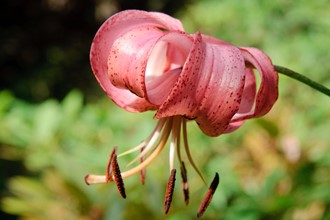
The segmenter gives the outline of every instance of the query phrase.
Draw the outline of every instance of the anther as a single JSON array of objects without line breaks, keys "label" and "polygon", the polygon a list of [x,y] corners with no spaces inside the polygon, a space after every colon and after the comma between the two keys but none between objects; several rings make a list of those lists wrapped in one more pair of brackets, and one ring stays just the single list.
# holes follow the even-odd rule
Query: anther
[{"label": "anther", "polygon": [[126,198],[126,196],[124,184],[121,174],[119,166],[117,160],[117,156],[115,152],[113,158],[111,162],[111,166],[113,174],[113,177],[117,187],[119,191],[119,192],[123,198]]},{"label": "anther", "polygon": [[184,197],[185,204],[188,205],[189,201],[189,188],[187,176],[187,173],[184,162],[182,160],[181,165],[181,172],[182,182],[182,186]]},{"label": "anther", "polygon": [[164,208],[165,214],[167,214],[170,208],[170,207],[172,200],[173,194],[175,183],[175,181],[176,169],[172,169],[171,172],[168,183],[166,189],[164,204]]},{"label": "anther", "polygon": [[114,147],[114,148],[111,153],[109,159],[106,169],[106,182],[112,181],[112,163],[114,156],[115,154],[116,156],[117,148],[118,147]]},{"label": "anther", "polygon": [[214,193],[219,183],[219,176],[217,172],[205,196],[199,208],[197,215],[198,218],[202,216],[206,210],[210,203],[212,199]]}]

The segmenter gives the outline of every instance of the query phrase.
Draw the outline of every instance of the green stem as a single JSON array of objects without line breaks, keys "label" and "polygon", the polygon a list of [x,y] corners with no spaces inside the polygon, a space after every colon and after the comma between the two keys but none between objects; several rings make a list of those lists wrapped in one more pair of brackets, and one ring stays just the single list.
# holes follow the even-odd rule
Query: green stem
[{"label": "green stem", "polygon": [[291,78],[295,79],[305,84],[330,97],[330,89],[310,79],[305,76],[298,73],[294,71],[284,67],[275,65],[276,66],[274,66],[277,72],[287,76]]}]

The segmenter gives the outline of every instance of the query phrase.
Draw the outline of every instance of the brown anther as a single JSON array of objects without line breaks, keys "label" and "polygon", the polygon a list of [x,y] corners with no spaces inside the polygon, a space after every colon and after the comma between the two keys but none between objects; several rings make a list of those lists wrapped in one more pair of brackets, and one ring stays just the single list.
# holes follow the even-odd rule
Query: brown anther
[{"label": "brown anther", "polygon": [[199,208],[197,215],[198,218],[202,216],[206,210],[210,203],[212,199],[214,193],[219,183],[219,176],[217,172],[205,196]]},{"label": "brown anther", "polygon": [[[143,169],[140,171],[140,180],[142,184],[143,186],[145,182],[146,171],[147,170]],[[141,157],[140,159],[140,163],[143,163],[144,159],[144,157]],[[143,148],[145,147],[141,148],[141,152],[145,149]]]},{"label": "brown anther", "polygon": [[189,188],[187,176],[187,173],[184,162],[181,162],[181,172],[182,182],[182,186],[184,197],[185,204],[188,205],[189,201]]},{"label": "brown anther", "polygon": [[115,154],[116,156],[117,148],[118,147],[114,147],[114,148],[111,153],[109,159],[106,169],[106,182],[112,181],[112,163],[114,156]]},{"label": "brown anther", "polygon": [[170,208],[171,203],[172,201],[173,193],[175,185],[175,181],[176,169],[172,169],[171,172],[168,183],[166,189],[164,204],[164,208],[165,214],[167,214]]},{"label": "brown anther", "polygon": [[124,184],[121,174],[119,166],[117,160],[117,155],[115,152],[112,160],[111,163],[112,173],[113,171],[113,177],[117,187],[119,191],[119,192],[123,198],[126,198],[126,196]]}]

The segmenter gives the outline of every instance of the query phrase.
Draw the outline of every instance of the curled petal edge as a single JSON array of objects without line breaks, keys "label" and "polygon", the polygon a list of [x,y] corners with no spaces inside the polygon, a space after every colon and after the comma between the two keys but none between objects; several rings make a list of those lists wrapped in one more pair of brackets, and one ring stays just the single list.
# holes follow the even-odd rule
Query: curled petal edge
[{"label": "curled petal edge", "polygon": [[122,88],[117,88],[112,85],[108,77],[108,69],[107,62],[113,43],[123,34],[135,28],[148,25],[167,30],[175,30],[184,31],[180,21],[162,13],[152,12],[147,12],[136,10],[128,10],[116,14],[111,17],[100,27],[93,40],[92,47],[91,45],[90,59],[93,72],[98,82],[109,97],[119,106],[128,111],[134,112],[138,112],[157,109],[155,105],[151,104],[143,98],[138,97],[133,93]]},{"label": "curled petal edge", "polygon": [[261,80],[259,88],[255,99],[254,108],[250,111],[246,113],[241,114],[239,113],[234,116],[231,122],[236,122],[248,119],[262,116],[269,112],[278,98],[278,74],[275,69],[269,57],[264,53],[260,50],[256,48],[246,47],[241,47],[240,49],[244,57],[245,61],[247,67],[245,68],[252,70],[256,69],[261,76]]}]

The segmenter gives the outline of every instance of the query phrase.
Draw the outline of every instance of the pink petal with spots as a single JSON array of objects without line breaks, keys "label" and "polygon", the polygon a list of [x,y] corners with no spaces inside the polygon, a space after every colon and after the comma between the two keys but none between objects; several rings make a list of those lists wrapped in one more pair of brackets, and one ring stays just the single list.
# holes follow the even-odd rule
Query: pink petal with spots
[{"label": "pink petal with spots", "polygon": [[149,56],[150,51],[158,40],[158,39],[165,34],[157,28],[153,28],[146,26],[148,27],[142,27],[128,31],[120,37],[113,43],[108,60],[108,74],[112,85],[118,88],[126,89],[130,91],[138,97],[145,98],[146,94],[145,87],[145,82],[144,77]]},{"label": "pink petal with spots", "polygon": [[[254,106],[255,102],[256,90],[256,81],[254,73],[252,69],[246,67],[245,72],[245,79],[244,88],[242,94],[242,96],[238,112],[234,115],[234,117],[238,115],[246,114],[246,113],[251,111]],[[224,133],[228,133],[232,132],[242,126],[244,122],[244,120],[237,121],[235,122],[231,122],[233,121],[232,119]]]},{"label": "pink petal with spots", "polygon": [[195,99],[196,93],[196,86],[200,77],[197,75],[202,73],[199,70],[204,58],[204,49],[205,45],[201,43],[201,35],[197,34],[195,37],[184,64],[183,64],[181,73],[179,77],[173,86],[165,101],[160,105],[156,113],[155,118],[161,118],[173,116],[178,115],[183,115],[189,118],[195,118],[198,110],[198,105],[200,100]]},{"label": "pink petal with spots", "polygon": [[155,117],[158,118],[167,117],[175,115],[183,115],[189,118],[195,119],[204,133],[210,136],[217,136],[225,131],[232,116],[238,111],[244,85],[244,60],[238,48],[227,43],[206,37],[206,41],[203,41],[201,34],[197,33],[192,47],[178,79],[167,99],[159,108]]},{"label": "pink petal with spots", "polygon": [[[132,80],[122,80],[124,83],[116,87],[111,82],[108,75],[109,70],[108,65],[108,61],[111,51],[116,51],[116,49],[112,48],[115,42],[120,40],[120,38],[128,32],[149,26],[152,29],[157,28],[161,30],[174,31],[172,30],[182,31],[183,29],[182,24],[176,19],[164,14],[155,12],[150,13],[136,10],[128,10],[116,14],[108,19],[99,29],[93,41],[91,48],[90,57],[92,69],[98,81],[103,89],[107,94],[116,104],[125,109],[133,112],[140,111],[144,111],[157,108],[154,105],[149,103],[144,97],[138,97],[135,93],[142,96],[143,92],[143,85],[136,89],[136,84],[132,83]],[[126,85],[130,90],[124,88]],[[140,81],[141,77],[136,79]],[[130,70],[126,73],[129,75]],[[131,68],[135,68],[133,65]],[[131,92],[132,89],[134,93]]]},{"label": "pink petal with spots", "polygon": [[[276,101],[278,97],[278,75],[271,61],[268,56],[258,49],[254,48],[242,47],[240,49],[242,53],[247,64],[247,71],[253,71],[254,67],[261,76],[261,80],[258,91],[255,97],[254,103],[254,107],[250,111],[244,112],[240,112],[232,118],[232,122],[236,122],[241,120],[245,120],[250,118],[259,117],[264,115],[269,112]],[[243,98],[245,99],[250,99],[254,96],[251,94]],[[250,79],[254,85],[256,79]],[[247,90],[247,95],[249,92]]]},{"label": "pink petal with spots", "polygon": [[[268,56],[256,48],[236,47],[227,42],[199,33],[191,35],[184,33],[181,22],[162,13],[133,10],[127,10],[119,13],[111,17],[101,26],[94,39],[91,50],[91,63],[93,71],[97,79],[110,98],[119,106],[129,111],[136,112],[151,110],[156,110],[155,118],[162,118],[180,115],[196,121],[203,132],[210,136],[216,136],[233,131],[240,127],[246,119],[262,116],[270,111],[278,96],[278,76]],[[261,75],[260,86],[256,86],[256,78],[254,74],[254,68]]]},{"label": "pink petal with spots", "polygon": [[[210,136],[218,136],[225,132],[232,117],[239,110],[244,86],[245,72],[244,59],[238,48],[228,43],[211,38],[206,38],[205,42],[206,44],[206,55],[202,67],[200,71],[204,74],[208,74],[209,76],[208,82],[203,80],[201,86],[206,86],[199,108],[199,113],[196,119],[197,122],[204,133]],[[207,79],[204,75],[203,79]]]},{"label": "pink petal with spots", "polygon": [[162,105],[172,90],[182,71],[183,67],[193,43],[193,38],[188,35],[184,33],[178,32],[170,32],[158,40],[151,52],[150,56],[148,58],[148,63],[146,72],[145,77],[145,81],[147,93],[147,99],[152,103],[156,105]]}]

